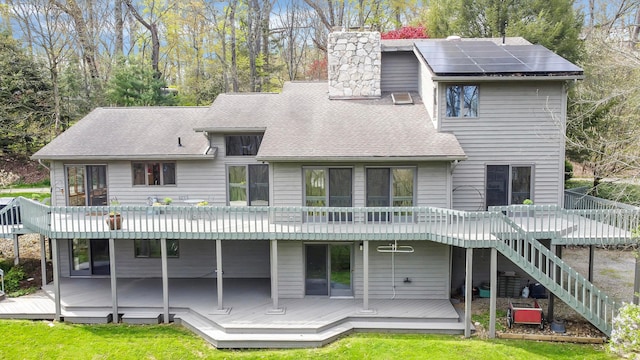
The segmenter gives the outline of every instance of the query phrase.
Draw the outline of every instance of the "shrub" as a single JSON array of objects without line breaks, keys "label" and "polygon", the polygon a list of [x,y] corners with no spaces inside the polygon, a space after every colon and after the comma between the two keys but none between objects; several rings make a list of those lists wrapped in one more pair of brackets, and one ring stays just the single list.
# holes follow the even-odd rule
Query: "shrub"
[{"label": "shrub", "polygon": [[619,355],[630,358],[640,358],[640,306],[635,304],[627,303],[622,306],[618,314],[613,320],[613,327],[609,346],[611,351]]},{"label": "shrub", "polygon": [[18,291],[20,288],[20,282],[26,278],[26,274],[21,266],[14,266],[5,273],[5,293],[12,293]]},{"label": "shrub", "polygon": [[566,160],[565,159],[565,164],[564,177],[565,181],[566,181],[570,180],[573,176],[573,165],[570,161]]}]

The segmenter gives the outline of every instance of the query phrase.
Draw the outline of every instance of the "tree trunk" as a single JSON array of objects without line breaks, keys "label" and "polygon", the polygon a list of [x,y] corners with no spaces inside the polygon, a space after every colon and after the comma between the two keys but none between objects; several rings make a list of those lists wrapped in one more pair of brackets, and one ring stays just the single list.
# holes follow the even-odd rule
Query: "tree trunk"
[{"label": "tree trunk", "polygon": [[135,7],[132,5],[131,0],[123,0],[129,9],[133,17],[151,33],[152,49],[152,53],[151,57],[152,63],[152,67],[154,71],[154,77],[158,79],[162,76],[162,74],[159,69],[159,54],[160,46],[157,25],[156,23],[150,23],[143,19]]},{"label": "tree trunk", "polygon": [[92,86],[99,86],[100,84],[99,80],[100,78],[95,58],[96,51],[92,40],[90,36],[87,24],[84,19],[82,11],[75,0],[67,0],[66,5],[56,0],[53,2],[57,7],[66,13],[72,18],[77,35],[78,42],[79,42],[82,49],[82,55],[89,72]]},{"label": "tree trunk", "polygon": [[116,34],[115,53],[117,55],[123,55],[124,51],[124,38],[123,34],[124,28],[122,6],[122,0],[115,0],[114,10],[115,20],[115,30]]},{"label": "tree trunk", "polygon": [[231,9],[229,16],[231,28],[230,46],[231,56],[231,68],[232,86],[233,92],[239,92],[238,86],[237,63],[236,27],[235,24],[235,16],[237,5],[237,0],[232,0],[229,5]]},{"label": "tree trunk", "polygon": [[638,43],[640,34],[640,6],[636,12],[635,23],[634,29],[633,36],[631,40],[632,44],[631,45],[633,48]]}]

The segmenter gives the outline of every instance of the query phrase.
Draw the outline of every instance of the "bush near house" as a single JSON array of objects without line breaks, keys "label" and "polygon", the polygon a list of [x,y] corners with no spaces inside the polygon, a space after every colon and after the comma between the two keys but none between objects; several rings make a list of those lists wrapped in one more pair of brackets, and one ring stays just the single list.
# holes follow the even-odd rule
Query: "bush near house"
[{"label": "bush near house", "polygon": [[609,346],[611,351],[626,358],[640,359],[640,306],[635,304],[627,303],[620,310],[618,314],[613,321],[613,329]]}]

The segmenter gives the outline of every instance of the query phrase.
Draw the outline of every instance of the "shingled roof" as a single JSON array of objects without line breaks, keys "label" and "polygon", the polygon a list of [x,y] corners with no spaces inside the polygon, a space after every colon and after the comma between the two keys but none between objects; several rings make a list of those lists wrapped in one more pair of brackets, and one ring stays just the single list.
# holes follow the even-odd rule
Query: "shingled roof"
[{"label": "shingled roof", "polygon": [[208,107],[141,107],[137,108],[97,108],[33,155],[34,159],[98,160],[121,159],[179,159],[213,157],[212,151],[208,151],[209,142],[206,137],[193,131],[193,128],[201,125],[202,115],[206,113]]},{"label": "shingled roof", "polygon": [[453,133],[437,133],[418,94],[412,94],[416,105],[393,105],[389,93],[379,99],[355,100],[329,100],[326,83],[292,82],[285,85],[282,94],[224,94],[219,96],[204,116],[207,126],[197,130],[215,133],[247,132],[266,129],[261,146],[256,158],[265,161],[297,161],[308,160],[336,161],[419,160],[461,160],[467,158]]}]

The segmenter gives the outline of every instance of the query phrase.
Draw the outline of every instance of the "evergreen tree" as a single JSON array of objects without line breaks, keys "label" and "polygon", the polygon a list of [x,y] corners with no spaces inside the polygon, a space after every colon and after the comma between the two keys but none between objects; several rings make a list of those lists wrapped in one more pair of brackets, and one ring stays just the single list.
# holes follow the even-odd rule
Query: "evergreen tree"
[{"label": "evergreen tree", "polygon": [[40,146],[43,145],[52,128],[53,113],[51,87],[44,72],[43,67],[33,61],[10,35],[6,33],[0,33],[0,100],[0,152],[23,155],[29,155]]},{"label": "evergreen tree", "polygon": [[136,60],[132,59],[128,61],[119,61],[119,64],[108,84],[107,93],[108,101],[112,104],[119,106],[149,106],[172,105],[176,104],[176,97],[169,92],[163,79],[156,77],[157,73],[152,68],[139,63]]}]

